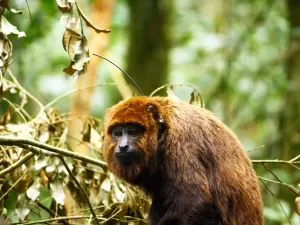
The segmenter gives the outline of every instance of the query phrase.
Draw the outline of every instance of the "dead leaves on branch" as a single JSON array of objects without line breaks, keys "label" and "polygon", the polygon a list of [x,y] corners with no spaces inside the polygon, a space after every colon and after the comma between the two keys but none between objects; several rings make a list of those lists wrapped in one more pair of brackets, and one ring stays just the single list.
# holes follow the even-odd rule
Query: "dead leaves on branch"
[{"label": "dead leaves on branch", "polygon": [[92,28],[97,32],[104,32],[106,33],[111,31],[109,30],[96,28],[87,18],[76,2],[75,0],[56,0],[58,7],[61,12],[65,14],[61,17],[60,22],[65,26],[66,30],[63,36],[63,47],[68,53],[71,61],[69,67],[65,68],[64,70],[67,74],[72,75],[78,76],[86,72],[87,66],[89,62],[89,50],[87,40],[84,34],[83,30],[82,21],[84,21],[87,26]]},{"label": "dead leaves on branch", "polygon": [[5,10],[5,9],[13,13],[18,14],[22,13],[23,12],[10,8],[9,4],[9,0],[1,0],[0,3],[0,101],[2,100],[3,96],[3,78],[4,74],[8,67],[12,59],[12,44],[8,38],[8,35],[13,34],[18,35],[19,38],[25,36],[25,33],[18,30],[16,26],[13,25],[5,18],[3,14]]}]

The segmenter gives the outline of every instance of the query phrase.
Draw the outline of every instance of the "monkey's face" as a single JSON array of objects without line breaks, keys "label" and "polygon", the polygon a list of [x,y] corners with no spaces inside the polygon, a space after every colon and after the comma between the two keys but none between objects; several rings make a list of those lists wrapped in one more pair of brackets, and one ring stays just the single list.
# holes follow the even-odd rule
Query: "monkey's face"
[{"label": "monkey's face", "polygon": [[115,143],[116,147],[115,146],[114,152],[115,156],[119,163],[126,167],[126,166],[130,166],[137,162],[142,160],[144,152],[140,151],[139,152],[138,143],[139,139],[143,136],[144,130],[144,128],[137,124],[125,124],[123,125],[117,125],[112,127],[110,131],[110,134]]},{"label": "monkey's face", "polygon": [[108,110],[106,114],[105,127],[104,150],[104,158],[107,163],[110,170],[115,174],[129,183],[133,183],[147,170],[155,170],[153,163],[154,162],[159,143],[160,124],[161,122],[158,112],[156,111],[158,107],[155,102],[152,101],[147,98],[139,97],[124,101],[114,106]]},{"label": "monkey's face", "polygon": [[139,124],[131,124],[118,124],[110,127],[106,138],[105,139],[105,148],[104,157],[108,164],[109,169],[115,174],[130,183],[134,183],[137,178],[144,170],[148,168],[149,162],[153,154],[157,148],[157,144],[154,140],[149,140],[149,135],[146,129]]}]

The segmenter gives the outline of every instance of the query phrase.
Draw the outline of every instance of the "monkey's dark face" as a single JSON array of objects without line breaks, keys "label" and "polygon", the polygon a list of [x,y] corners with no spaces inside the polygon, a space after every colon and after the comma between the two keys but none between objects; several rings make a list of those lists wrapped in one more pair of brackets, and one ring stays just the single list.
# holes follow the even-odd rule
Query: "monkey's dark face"
[{"label": "monkey's dark face", "polygon": [[117,125],[112,127],[110,131],[110,134],[115,143],[116,148],[115,146],[114,152],[115,156],[119,163],[125,166],[130,166],[135,163],[138,163],[143,158],[143,154],[139,149],[137,144],[138,144],[139,139],[143,136],[144,130],[140,125],[136,124],[126,124],[124,125]]},{"label": "monkey's dark face", "polygon": [[150,170],[154,172],[156,164],[156,154],[159,144],[159,137],[162,132],[162,125],[163,121],[160,117],[158,110],[159,106],[149,98],[141,97],[137,97],[132,99],[123,101],[109,109],[106,113],[105,124],[104,151],[104,160],[108,163],[108,167],[114,174],[130,183],[135,184],[141,175]]},{"label": "monkey's dark face", "polygon": [[153,134],[149,135],[149,131],[140,125],[135,123],[130,123],[128,124],[117,124],[110,127],[105,138],[104,147],[105,149],[104,154],[104,158],[107,163],[109,168],[112,172],[126,181],[130,183],[134,183],[135,181],[144,170],[148,168],[148,164],[153,154],[157,148],[157,144],[156,139],[153,138]]}]

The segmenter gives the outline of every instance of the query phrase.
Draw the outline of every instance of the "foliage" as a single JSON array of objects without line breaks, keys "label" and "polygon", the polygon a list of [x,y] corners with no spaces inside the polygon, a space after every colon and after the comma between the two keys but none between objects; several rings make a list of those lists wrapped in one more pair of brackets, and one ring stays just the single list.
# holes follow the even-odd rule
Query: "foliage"
[{"label": "foliage", "polygon": [[[101,156],[102,140],[102,121],[92,116],[85,118],[85,125],[79,143],[87,145],[89,149],[89,156],[69,155],[71,151],[67,141],[67,123],[78,116],[65,113],[70,105],[70,96],[73,92],[64,93],[72,86],[73,79],[65,78],[61,71],[69,64],[66,70],[71,75],[83,73],[89,61],[88,37],[85,33],[85,26],[89,26],[99,32],[110,32],[93,26],[81,10],[86,8],[83,1],[63,0],[52,1],[46,0],[28,1],[30,12],[26,10],[26,1],[18,1],[18,7],[12,7],[15,1],[1,0],[0,5],[0,101],[0,136],[5,138],[0,139],[0,213],[10,222],[17,224],[32,222],[39,224],[50,223],[92,223],[94,212],[101,223],[113,224],[122,223],[145,224],[146,213],[149,208],[149,200],[137,190],[121,182],[108,172]],[[280,112],[285,107],[283,98],[289,87],[284,64],[299,47],[289,45],[289,26],[284,1],[259,0],[249,1],[230,0],[226,1],[214,0],[201,2],[194,0],[175,0],[174,11],[171,15],[169,78],[171,84],[192,84],[201,94],[183,85],[168,85],[167,95],[203,105],[203,99],[207,108],[211,110],[235,131],[253,159],[265,158],[271,160],[252,160],[261,182],[261,187],[264,200],[264,210],[266,225],[277,225],[298,224],[299,218],[295,210],[299,208],[299,160],[299,156],[286,160],[278,160],[281,151],[278,147]],[[113,18],[113,30],[110,45],[110,59],[121,64],[126,52],[129,33],[128,10],[128,1],[118,1],[115,6]],[[109,84],[94,85],[100,87],[105,86],[106,91],[97,90],[93,108],[98,118],[108,104],[110,95],[115,95],[116,85],[113,94],[107,91]],[[296,200],[297,205],[284,199],[279,195],[281,186],[291,192]],[[107,81],[110,73],[106,65],[101,68],[101,79]],[[41,145],[36,146],[26,140],[38,140]],[[23,16],[19,11],[12,8],[22,8]],[[75,202],[70,202],[70,196],[74,197]],[[296,172],[292,176],[289,168]],[[90,87],[85,87],[78,91],[83,91]],[[63,48],[60,47],[63,36]],[[12,58],[12,46],[15,52]],[[68,52],[69,58],[62,49]],[[73,209],[67,208],[71,204]],[[78,2],[84,6],[79,7]]]}]

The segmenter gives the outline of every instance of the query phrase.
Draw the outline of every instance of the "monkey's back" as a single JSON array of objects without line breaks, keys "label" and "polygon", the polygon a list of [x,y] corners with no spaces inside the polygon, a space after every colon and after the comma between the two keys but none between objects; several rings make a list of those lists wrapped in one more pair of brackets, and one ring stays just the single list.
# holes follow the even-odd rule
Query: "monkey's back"
[{"label": "monkey's back", "polygon": [[[224,225],[263,225],[261,193],[258,184],[258,180],[250,160],[244,151],[236,135],[224,124],[219,120],[208,110],[179,101],[175,101],[168,98],[153,98],[161,107],[161,115],[167,115],[164,119],[168,126],[166,135],[168,146],[165,146],[165,156],[176,161],[171,163],[174,169],[186,169],[190,170],[192,164],[196,164],[195,160],[190,159],[190,157],[197,158],[198,162],[205,168],[208,187],[201,190],[210,193],[210,197],[216,207],[219,209],[222,219]],[[190,182],[189,179],[196,179],[189,176],[189,177],[178,182]],[[206,182],[194,180],[200,184]],[[200,175],[199,179],[204,179]]]}]

